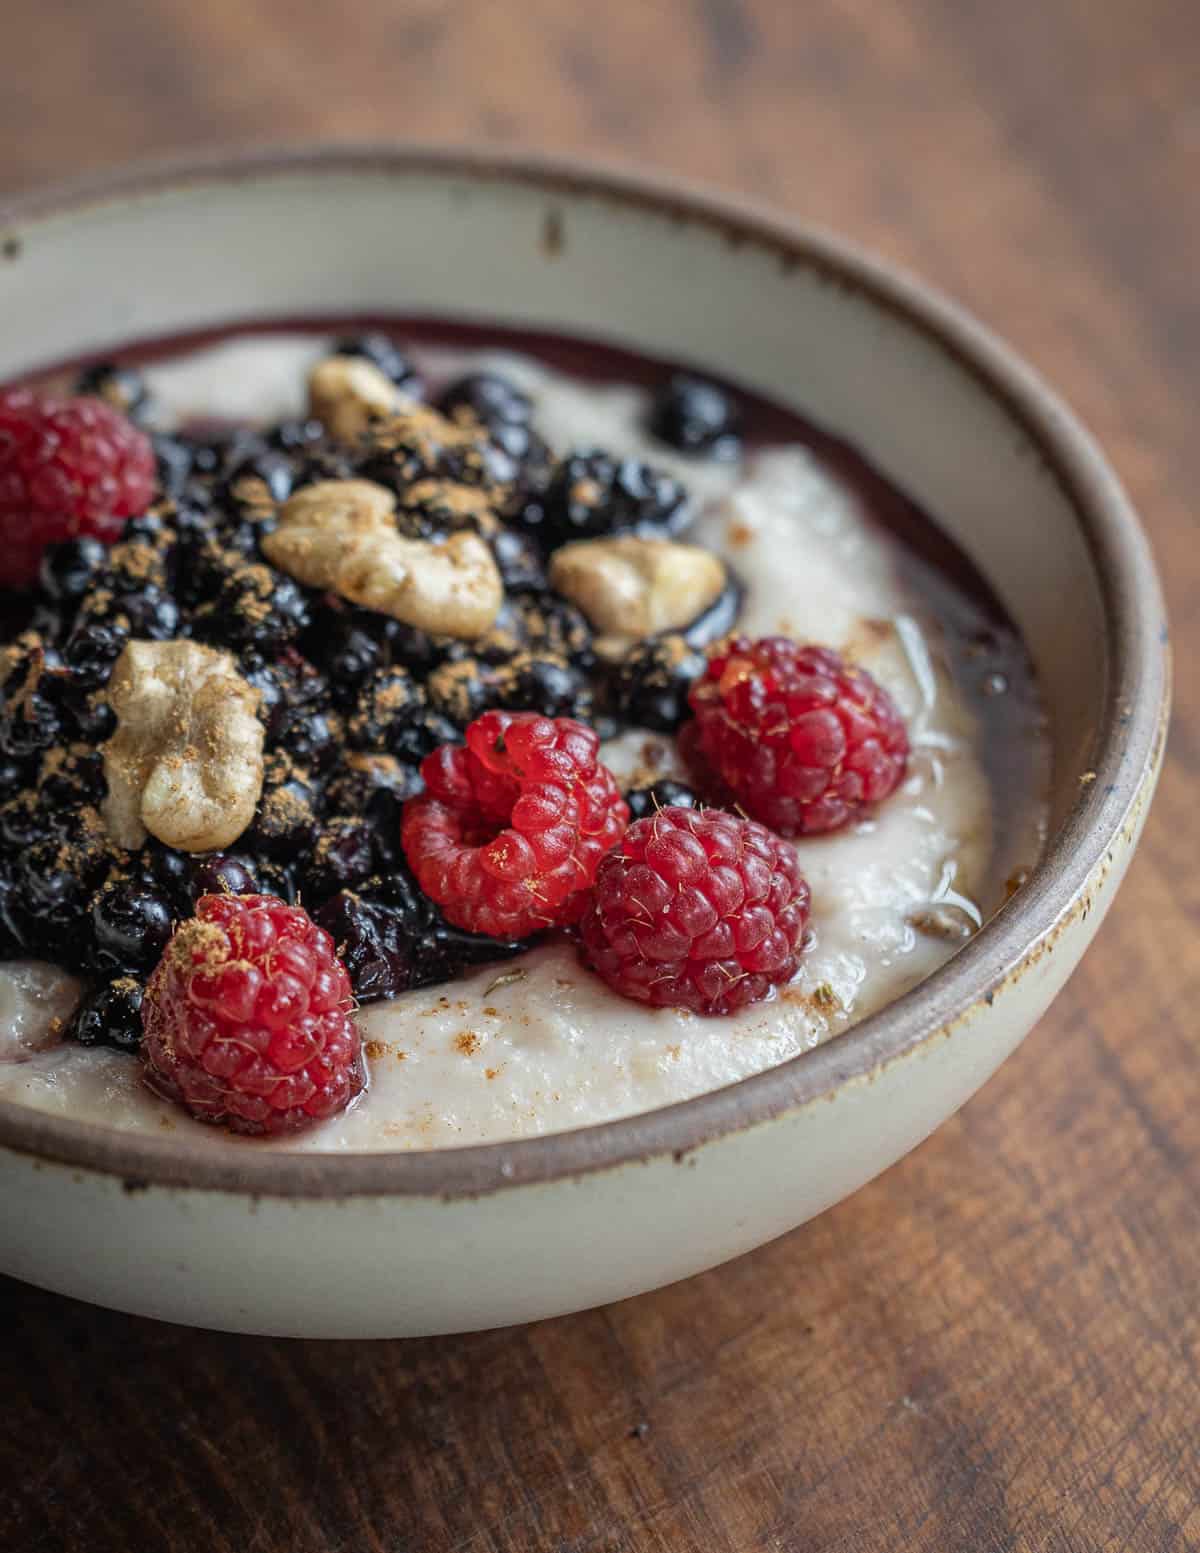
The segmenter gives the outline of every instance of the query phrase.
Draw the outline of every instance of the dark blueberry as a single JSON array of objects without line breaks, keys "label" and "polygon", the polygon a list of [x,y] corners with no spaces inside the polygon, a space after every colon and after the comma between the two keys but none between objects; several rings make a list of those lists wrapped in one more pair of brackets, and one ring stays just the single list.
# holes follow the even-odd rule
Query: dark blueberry
[{"label": "dark blueberry", "polygon": [[288,700],[285,687],[287,672],[280,664],[269,661],[260,654],[248,653],[241,658],[240,671],[244,679],[260,693],[259,716],[264,725],[268,744],[274,744],[286,726]]},{"label": "dark blueberry", "polygon": [[34,956],[80,969],[86,962],[90,936],[86,929],[92,895],[102,881],[108,860],[100,848],[71,845],[58,836],[50,836],[28,848],[16,859],[11,874],[13,893],[9,903],[9,916],[26,950]]},{"label": "dark blueberry", "polygon": [[401,416],[388,423],[386,431],[357,458],[357,474],[395,492],[403,508],[414,485],[427,480],[476,490],[508,485],[518,474],[516,462],[482,434],[464,436],[461,429],[446,425],[443,431],[425,415]]},{"label": "dark blueberry", "polygon": [[156,841],[151,841],[144,851],[142,865],[146,876],[165,894],[177,916],[190,915],[194,900],[191,886],[196,859],[191,855],[176,850]]},{"label": "dark blueberry", "polygon": [[529,425],[514,423],[494,425],[489,431],[490,444],[511,463],[511,472],[505,473],[509,465],[494,464],[497,475],[515,483],[518,500],[529,500],[536,494],[543,492],[552,478],[554,461],[551,451],[542,438]]},{"label": "dark blueberry", "polygon": [[41,586],[47,595],[57,602],[74,603],[82,596],[107,558],[108,548],[94,538],[76,538],[51,546],[44,554],[40,571]]},{"label": "dark blueberry", "polygon": [[167,526],[164,516],[157,512],[148,512],[129,519],[121,532],[121,544],[148,545],[153,549],[163,545]]},{"label": "dark blueberry", "polygon": [[196,555],[194,574],[188,582],[188,597],[199,600],[192,609],[191,624],[194,635],[203,641],[268,655],[275,654],[298,637],[309,622],[307,597],[299,585],[264,562],[252,562],[236,550],[209,543]]},{"label": "dark blueberry", "polygon": [[88,744],[97,745],[106,741],[115,732],[117,723],[116,713],[104,697],[73,686],[58,696],[58,705],[77,739]]},{"label": "dark blueberry", "polygon": [[253,564],[263,561],[260,545],[262,536],[275,526],[275,520],[273,516],[260,524],[257,520],[248,519],[222,522],[218,532],[218,541],[227,554],[236,553],[245,562]]},{"label": "dark blueberry", "polygon": [[132,1054],[140,1049],[142,1037],[141,1008],[144,992],[142,984],[133,976],[121,976],[99,987],[87,995],[77,1010],[67,1031],[67,1037],[85,1046],[107,1046]]},{"label": "dark blueberry", "polygon": [[533,401],[510,380],[496,372],[478,372],[460,378],[445,388],[436,405],[443,414],[453,417],[456,411],[467,410],[488,429],[503,425],[527,426],[533,415]]},{"label": "dark blueberry", "polygon": [[469,657],[449,662],[434,670],[424,683],[431,709],[463,728],[489,708],[538,712],[547,717],[570,717],[591,722],[593,714],[593,692],[588,676],[561,658],[534,655],[522,650],[492,662]]},{"label": "dark blueberry", "polygon": [[448,719],[462,729],[489,708],[500,706],[504,701],[497,672],[477,659],[467,657],[438,666],[425,680],[425,692],[430,706],[435,713]]},{"label": "dark blueberry", "polygon": [[686,374],[675,374],[655,398],[648,416],[648,431],[662,442],[685,453],[706,455],[720,459],[733,459],[739,455],[741,443],[741,414],[737,405],[723,389],[706,380]]},{"label": "dark blueberry", "polygon": [[164,892],[139,879],[112,879],[97,892],[91,907],[92,967],[101,974],[148,973],[158,962],[171,936],[173,915],[172,904]]},{"label": "dark blueberry", "polygon": [[369,816],[386,800],[389,813],[398,816],[400,807],[406,799],[421,791],[422,783],[414,768],[389,755],[350,752],[330,781],[327,792],[330,807],[342,814]]},{"label": "dark blueberry", "polygon": [[267,440],[270,446],[287,453],[291,453],[312,448],[324,439],[325,429],[321,421],[314,419],[299,419],[280,422],[267,433]]},{"label": "dark blueberry", "polygon": [[26,788],[0,807],[0,841],[6,849],[14,853],[20,853],[46,837],[50,828],[49,816],[40,806],[34,793]]},{"label": "dark blueberry", "polygon": [[567,717],[590,723],[593,712],[593,692],[587,677],[577,669],[564,662],[553,659],[519,655],[504,673],[505,689],[501,705],[508,710],[533,711],[550,718]]},{"label": "dark blueberry", "polygon": [[353,889],[365,882],[376,868],[375,835],[372,827],[365,819],[355,816],[341,815],[330,818],[323,824],[320,836],[304,871],[304,890],[307,901],[318,904],[341,890]]},{"label": "dark blueberry", "polygon": [[460,732],[452,721],[428,709],[410,723],[393,726],[389,733],[387,749],[401,761],[417,766],[429,754],[441,745],[461,742]]},{"label": "dark blueberry", "polygon": [[336,713],[313,709],[289,717],[287,726],[278,741],[278,747],[290,753],[299,765],[319,774],[325,773],[337,763],[343,748],[344,736],[342,721]]},{"label": "dark blueberry", "polygon": [[103,758],[98,750],[91,750],[84,753],[74,752],[52,756],[45,763],[39,789],[39,802],[52,811],[74,809],[89,805],[98,807],[107,792]]},{"label": "dark blueberry", "polygon": [[262,506],[269,502],[279,503],[285,501],[291,493],[295,483],[296,467],[294,460],[281,450],[267,448],[235,461],[223,479],[221,495],[228,501],[251,506]]},{"label": "dark blueberry", "polygon": [[226,460],[228,449],[228,439],[226,435],[219,434],[212,437],[188,436],[182,439],[190,454],[192,474],[202,481],[209,482],[220,472]]},{"label": "dark blueberry", "polygon": [[316,839],[323,802],[319,783],[303,769],[295,767],[287,756],[268,756],[262,792],[256,816],[241,841],[250,852],[286,861],[311,848]]},{"label": "dark blueberry", "polygon": [[439,983],[453,978],[478,965],[510,957],[528,946],[520,941],[490,939],[449,927],[418,889],[402,867],[388,875],[379,892],[339,892],[317,911],[315,920],[329,931],[347,968],[356,998],[363,1003],[397,995],[411,988]]},{"label": "dark blueberry", "polygon": [[177,498],[183,494],[193,473],[195,461],[193,448],[185,441],[165,433],[156,433],[150,437],[156,461],[158,483],[163,493],[172,498]]},{"label": "dark blueberry", "polygon": [[185,557],[199,553],[203,546],[216,536],[216,519],[213,513],[207,506],[193,502],[189,496],[175,502],[169,524],[175,531],[178,547]]},{"label": "dark blueberry", "polygon": [[272,895],[291,904],[296,902],[299,894],[295,878],[291,869],[279,860],[264,858],[256,860],[255,868],[258,876],[260,893]]},{"label": "dark blueberry", "polygon": [[668,635],[638,644],[612,669],[610,680],[610,703],[615,715],[632,725],[669,733],[677,729],[690,715],[687,696],[692,683],[702,675],[706,666],[705,655],[690,647],[681,635]]},{"label": "dark blueberry", "polygon": [[130,633],[127,627],[115,621],[86,617],[77,622],[63,649],[65,661],[72,671],[76,685],[80,688],[95,689],[107,683],[114,664],[128,641]]},{"label": "dark blueberry", "polygon": [[259,893],[259,881],[256,866],[252,859],[232,854],[214,853],[190,859],[190,876],[187,889],[194,904],[204,895],[238,894]]},{"label": "dark blueberry", "polygon": [[[452,665],[471,660],[479,665],[498,666],[508,663],[517,653],[528,650],[529,638],[522,614],[514,605],[514,596],[508,596],[504,600],[493,624],[485,634],[470,641],[442,639],[436,639],[443,652],[441,662]],[[433,669],[420,676],[427,687],[433,676]]]},{"label": "dark blueberry", "polygon": [[624,796],[633,821],[652,815],[664,808],[672,806],[683,807],[697,807],[700,801],[695,792],[683,783],[668,779],[664,779],[651,785],[626,792]]},{"label": "dark blueberry", "polygon": [[379,640],[357,623],[353,616],[324,611],[303,641],[303,650],[326,676],[335,699],[341,706],[352,702],[365,679],[383,662],[383,649]]},{"label": "dark blueberry", "polygon": [[543,590],[546,586],[546,573],[541,551],[528,532],[504,526],[491,537],[491,547],[506,590]]},{"label": "dark blueberry", "polygon": [[[419,677],[424,676],[446,656],[442,639],[383,616],[375,616],[373,633],[380,642],[383,652],[384,663],[388,665],[400,665]],[[371,629],[371,625],[364,621],[364,629]]]},{"label": "dark blueberry", "polygon": [[0,753],[18,761],[26,761],[60,742],[62,726],[56,695],[67,684],[67,675],[57,666],[58,654],[47,647],[38,635],[21,637],[9,650],[11,662],[0,686]]},{"label": "dark blueberry", "polygon": [[19,760],[9,757],[1,757],[0,762],[0,804],[6,804],[29,786],[36,775],[37,761]]},{"label": "dark blueberry", "polygon": [[361,450],[329,439],[324,439],[296,451],[297,471],[296,488],[319,481],[352,478],[362,473],[363,461]]},{"label": "dark blueberry", "polygon": [[381,867],[392,867],[400,856],[400,831],[403,803],[421,791],[423,785],[416,768],[387,755],[350,754],[329,783],[327,795],[330,808],[342,814],[362,817],[373,829],[375,851]]},{"label": "dark blueberry", "polygon": [[447,719],[429,708],[424,691],[404,668],[394,666],[377,670],[365,681],[347,725],[348,742],[356,749],[389,753],[406,762],[416,764],[440,744],[459,741],[457,730]]},{"label": "dark blueberry", "polygon": [[531,532],[546,552],[572,540],[629,532],[660,535],[677,533],[687,522],[689,515],[686,489],[671,476],[631,458],[619,460],[602,451],[576,452],[561,462],[541,499],[524,507],[517,520]]},{"label": "dark blueberry", "polygon": [[335,344],[333,353],[337,355],[363,358],[377,367],[395,384],[413,397],[420,396],[421,380],[412,362],[389,336],[376,331],[360,336],[344,337]]},{"label": "dark blueberry", "polygon": [[587,619],[576,606],[552,592],[520,592],[512,595],[508,601],[517,619],[522,643],[535,655],[564,659],[585,670],[594,664],[593,634]]},{"label": "dark blueberry", "polygon": [[382,903],[367,901],[352,893],[340,892],[329,899],[315,913],[315,921],[330,933],[349,975],[354,996],[362,1004],[397,995],[416,985],[418,949],[403,913]]},{"label": "dark blueberry", "polygon": [[258,429],[244,425],[232,425],[224,428],[214,436],[211,444],[219,457],[217,467],[222,476],[227,478],[232,471],[247,461],[265,453],[269,450],[265,435]]},{"label": "dark blueberry", "polygon": [[0,721],[0,752],[15,760],[26,760],[60,743],[62,726],[58,710],[42,688],[7,695]]},{"label": "dark blueberry", "polygon": [[142,375],[137,369],[108,362],[100,362],[84,370],[77,379],[74,391],[81,395],[89,395],[101,398],[122,414],[136,422],[143,420],[149,407],[149,395]]},{"label": "dark blueberry", "polygon": [[114,595],[113,612],[128,618],[130,633],[134,638],[165,641],[172,639],[180,633],[180,611],[175,599],[162,588],[151,584],[137,590]]},{"label": "dark blueberry", "polygon": [[276,661],[268,662],[258,654],[246,654],[242,660],[242,672],[249,682],[261,690],[263,697],[263,717],[267,727],[268,743],[275,744],[284,739],[292,723],[314,711],[327,712],[331,705],[330,689],[326,679],[296,649],[288,648]]}]

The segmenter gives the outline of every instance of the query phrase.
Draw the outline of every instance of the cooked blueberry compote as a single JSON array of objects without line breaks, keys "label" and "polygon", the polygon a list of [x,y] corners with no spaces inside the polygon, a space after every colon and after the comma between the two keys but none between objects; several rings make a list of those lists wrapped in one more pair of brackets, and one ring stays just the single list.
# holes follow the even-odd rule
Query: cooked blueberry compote
[{"label": "cooked blueberry compote", "polygon": [[185,1128],[216,1146],[406,1149],[491,1141],[581,1126],[687,1098],[792,1057],[890,1001],[945,961],[1002,902],[1041,845],[1048,748],[1035,681],[1017,635],[966,562],[919,511],[841,441],[724,383],[572,339],[415,321],[366,320],[157,343],[0,390],[0,587],[0,1099],[125,1129]]}]

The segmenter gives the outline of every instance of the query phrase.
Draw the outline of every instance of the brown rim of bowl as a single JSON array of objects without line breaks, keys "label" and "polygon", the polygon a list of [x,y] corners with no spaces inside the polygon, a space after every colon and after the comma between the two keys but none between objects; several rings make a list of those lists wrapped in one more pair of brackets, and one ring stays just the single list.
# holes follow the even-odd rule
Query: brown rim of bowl
[{"label": "brown rim of bowl", "polygon": [[41,220],[112,200],[156,194],[189,185],[308,174],[452,175],[532,186],[550,197],[585,197],[650,211],[714,230],[727,240],[759,247],[864,296],[933,340],[1005,408],[1037,447],[1077,512],[1100,586],[1110,655],[1105,710],[1088,765],[1095,772],[1020,892],[952,960],[907,994],[821,1047],[716,1091],[633,1117],[526,1140],[434,1150],[347,1154],[285,1153],[244,1142],[219,1151],[207,1144],[132,1134],[0,1102],[0,1146],[41,1159],[123,1177],[128,1188],[156,1185],[288,1198],[418,1195],[456,1199],[666,1156],[679,1159],[705,1143],[795,1109],[872,1073],[960,1023],[980,1003],[991,999],[1049,945],[1069,918],[1088,907],[1086,886],[1111,860],[1161,752],[1169,697],[1165,610],[1146,539],[1117,479],[1088,433],[1032,370],[970,315],[920,282],[844,241],[746,201],[683,182],[527,152],[494,152],[447,146],[353,145],[238,153],[144,165],[0,203],[0,252],[19,257],[23,232]]}]

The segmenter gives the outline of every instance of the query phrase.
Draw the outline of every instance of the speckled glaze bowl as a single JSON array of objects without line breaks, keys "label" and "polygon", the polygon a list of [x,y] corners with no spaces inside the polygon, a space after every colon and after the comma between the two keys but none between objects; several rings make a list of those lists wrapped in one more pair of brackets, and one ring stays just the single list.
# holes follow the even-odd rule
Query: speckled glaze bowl
[{"label": "speckled glaze bowl", "polygon": [[0,1104],[0,1271],[98,1303],[175,1321],[260,1333],[341,1336],[415,1335],[509,1324],[605,1302],[684,1277],[770,1240],[845,1196],[914,1147],[983,1083],[1047,1008],[1095,933],[1132,855],[1156,781],[1167,718],[1168,672],[1163,604],[1142,531],[1105,459],[1062,403],[991,334],[923,286],[838,241],[752,208],[675,184],[544,160],[469,152],[370,148],[265,156],[142,171],[0,207],[0,376],[134,338],[273,316],[416,310],[563,329],[719,370],[841,432],[952,529],[1026,633],[1052,714],[1055,769],[1052,834],[1043,860],[1004,909],[935,976],[826,1046],[728,1088],[648,1114],[542,1139],[424,1153],[292,1156],[243,1144],[200,1151],[181,1138],[133,1136]]}]

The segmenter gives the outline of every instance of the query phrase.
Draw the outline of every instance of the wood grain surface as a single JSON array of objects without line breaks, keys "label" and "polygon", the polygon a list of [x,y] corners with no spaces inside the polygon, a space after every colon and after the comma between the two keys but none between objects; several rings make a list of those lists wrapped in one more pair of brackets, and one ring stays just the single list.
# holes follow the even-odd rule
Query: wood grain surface
[{"label": "wood grain surface", "polygon": [[954,292],[1019,346],[1066,392],[1112,455],[1155,537],[1174,616],[1179,708],[1157,808],[1119,903],[1074,981],[1024,1048],[958,1118],[890,1173],[818,1221],[730,1267],[612,1308],[515,1331],[433,1341],[335,1345],[217,1336],[108,1314],[13,1283],[0,1283],[0,1544],[4,1549],[272,1553],[641,1553],[1146,1550],[1200,1548],[1200,952],[1200,688],[1197,395],[1200,388],[1200,15],[1190,0],[912,0],[609,0],[609,4],[272,0],[0,0],[0,187],[17,188],[148,152],[223,143],[404,135],[525,142],[653,164],[750,193],[855,236]]}]

